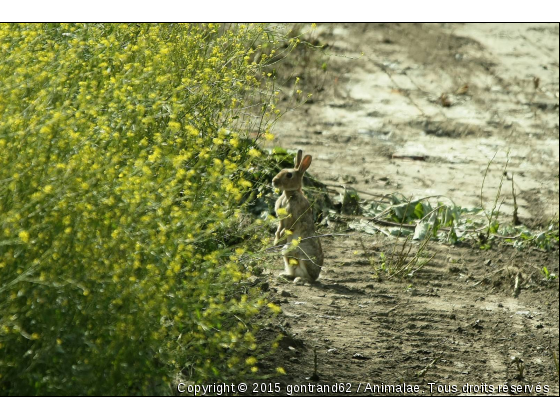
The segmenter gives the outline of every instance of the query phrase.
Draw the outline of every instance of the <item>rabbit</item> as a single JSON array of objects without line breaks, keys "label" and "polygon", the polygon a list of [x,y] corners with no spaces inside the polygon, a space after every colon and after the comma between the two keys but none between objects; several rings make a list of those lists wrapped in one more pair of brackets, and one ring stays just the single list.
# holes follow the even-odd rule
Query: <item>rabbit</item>
[{"label": "rabbit", "polygon": [[[315,282],[319,277],[322,267],[324,258],[320,240],[315,234],[314,220],[311,205],[302,192],[302,183],[304,174],[311,164],[312,156],[308,155],[302,158],[303,151],[299,149],[294,160],[294,169],[283,169],[272,180],[273,187],[283,191],[275,204],[275,210],[278,217],[278,212],[282,207],[288,214],[281,217],[275,235],[274,246],[284,243],[283,254],[285,270],[281,275],[294,280],[294,283]],[[300,240],[299,245],[294,247],[292,240]]]}]

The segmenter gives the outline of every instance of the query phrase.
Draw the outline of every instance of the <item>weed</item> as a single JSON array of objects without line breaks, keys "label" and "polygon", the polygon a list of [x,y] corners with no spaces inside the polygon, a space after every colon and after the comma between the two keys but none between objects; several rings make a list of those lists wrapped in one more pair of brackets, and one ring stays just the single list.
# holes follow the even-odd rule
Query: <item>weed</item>
[{"label": "weed", "polygon": [[487,249],[491,247],[491,243],[489,241],[491,234],[497,233],[499,227],[499,223],[497,219],[502,202],[498,205],[501,195],[504,179],[507,175],[507,169],[509,162],[509,150],[507,153],[507,159],[501,175],[499,186],[495,196],[491,210],[487,211],[484,206],[483,199],[483,194],[484,184],[490,167],[498,152],[496,152],[487,165],[481,185],[480,196],[480,205],[483,210],[483,212],[487,219],[486,233],[479,233],[478,237],[480,241],[480,245],[481,249]]},{"label": "weed", "polygon": [[521,224],[521,223],[518,216],[518,209],[516,193],[514,182],[514,175],[512,174],[511,182],[512,186],[512,194],[514,206],[513,214],[513,218],[512,222],[514,226],[522,225]]},{"label": "weed", "polygon": [[[378,277],[379,272],[387,273],[388,279],[397,278],[403,278],[411,276],[417,271],[423,268],[436,255],[434,254],[422,260],[424,252],[433,234],[428,235],[424,234],[415,236],[414,238],[407,234],[399,246],[399,241],[395,241],[391,252],[388,257],[381,251],[378,261],[370,257],[369,259],[376,277]],[[398,215],[405,219],[411,206],[410,200],[405,207],[396,211]],[[413,239],[417,240],[422,239],[416,249]],[[399,237],[403,228],[401,223],[400,231],[395,235]],[[435,210],[426,215],[427,217],[435,214]],[[437,224],[437,217],[434,217],[433,224]],[[368,256],[364,245],[362,241],[362,247]]]},{"label": "weed", "polygon": [[554,280],[557,278],[556,274],[552,273],[551,274],[546,266],[544,266],[541,271],[544,275],[545,280],[548,281]]},{"label": "weed", "polygon": [[320,378],[318,374],[318,362],[317,349],[315,348],[313,349],[314,353],[314,367],[312,376],[309,378],[314,381],[318,381]]},{"label": "weed", "polygon": [[519,380],[523,380],[524,378],[525,368],[524,363],[522,359],[516,356],[511,358],[512,365],[513,363],[516,368],[518,374],[514,377]]}]

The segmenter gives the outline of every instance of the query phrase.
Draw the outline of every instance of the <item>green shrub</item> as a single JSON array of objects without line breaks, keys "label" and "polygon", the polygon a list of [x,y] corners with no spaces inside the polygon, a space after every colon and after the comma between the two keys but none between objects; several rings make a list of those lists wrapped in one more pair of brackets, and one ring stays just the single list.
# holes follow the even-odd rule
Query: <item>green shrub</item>
[{"label": "green shrub", "polygon": [[[246,139],[250,130],[269,137],[265,118],[274,110],[266,76],[262,78],[263,56],[252,62],[263,40],[269,44],[266,28],[260,25],[96,24],[1,24],[0,29],[0,239],[0,394],[22,395],[125,394],[169,394],[176,373],[181,371],[193,382],[231,380],[256,369],[257,346],[250,320],[266,303],[256,291],[241,293],[239,283],[247,277],[238,260],[245,251],[225,241],[223,232],[238,228],[239,202],[252,185],[242,175],[259,153],[254,142]],[[256,107],[258,119],[250,114]]]}]

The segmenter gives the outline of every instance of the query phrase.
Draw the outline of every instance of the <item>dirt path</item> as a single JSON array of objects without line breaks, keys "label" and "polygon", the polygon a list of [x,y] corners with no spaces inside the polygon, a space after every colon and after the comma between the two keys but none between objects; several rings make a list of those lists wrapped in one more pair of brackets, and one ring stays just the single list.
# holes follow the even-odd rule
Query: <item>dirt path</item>
[{"label": "dirt path", "polygon": [[[485,169],[493,156],[497,154],[485,185],[484,198],[487,203],[494,198],[509,149],[510,153],[509,173],[514,175],[521,218],[532,223],[557,214],[559,192],[558,181],[559,151],[558,146],[559,24],[527,25],[427,25],[399,24],[357,25],[336,25],[333,33],[318,38],[331,45],[330,51],[343,57],[332,57],[328,63],[332,70],[320,99],[283,118],[275,128],[279,145],[292,149],[300,147],[315,155],[313,173],[323,180],[350,183],[356,188],[376,193],[400,192],[406,196],[422,197],[440,194],[452,199],[466,207],[480,204],[480,189]],[[505,188],[503,211],[512,213],[511,188]],[[425,161],[392,159],[393,155],[423,157]],[[446,108],[440,98],[446,94]]]},{"label": "dirt path", "polygon": [[[497,152],[485,189],[485,200],[492,200],[510,148],[509,174],[513,173],[523,222],[537,224],[558,212],[558,24],[543,25],[339,25],[324,39],[335,53],[360,59],[334,58],[329,62],[333,75],[319,99],[282,119],[276,127],[277,144],[290,149],[301,148],[315,156],[311,172],[323,181],[350,185],[377,195],[397,191],[416,198],[442,194],[465,206],[479,204],[482,177],[490,159]],[[318,285],[299,286],[274,278],[271,282],[272,297],[283,307],[282,326],[288,334],[278,358],[288,372],[285,384],[307,384],[313,373],[315,354],[320,384],[351,383],[354,392],[360,383],[397,385],[404,382],[421,385],[420,394],[430,394],[429,382],[459,388],[445,390],[452,394],[476,394],[475,390],[461,389],[466,384],[496,386],[494,393],[509,393],[496,387],[507,384],[548,385],[548,394],[559,395],[558,376],[552,353],[558,354],[558,279],[545,283],[539,270],[545,265],[558,275],[558,252],[519,251],[503,246],[485,252],[468,246],[455,247],[432,244],[428,252],[437,254],[427,267],[405,281],[377,280],[369,258],[392,252],[396,239],[352,232],[349,236],[324,238],[325,266]],[[514,280],[520,274],[524,285],[518,298],[513,297]],[[392,156],[420,156],[425,160],[400,160]],[[502,211],[511,212],[507,190]],[[518,364],[511,359],[517,357],[523,361],[523,375]],[[444,106],[440,96],[445,93],[450,106]]]},{"label": "dirt path", "polygon": [[[420,384],[421,393],[430,394],[429,382],[459,387],[453,394],[465,394],[461,389],[465,384],[496,386],[507,384],[541,384],[550,386],[549,394],[558,395],[558,380],[551,349],[558,354],[558,289],[532,286],[522,291],[518,298],[511,297],[515,273],[503,269],[515,265],[523,267],[521,255],[506,249],[483,252],[465,248],[452,248],[434,244],[430,251],[438,254],[427,267],[406,282],[374,280],[368,254],[363,252],[360,240],[368,250],[388,252],[393,244],[368,235],[358,235],[342,240],[324,240],[327,264],[318,285],[297,286],[287,282],[278,281],[271,287],[283,309],[283,324],[292,337],[284,342],[281,360],[289,373],[288,384],[307,384],[313,373],[315,350],[318,358],[319,384],[352,383],[354,391],[359,384]],[[535,264],[554,259],[558,270],[557,256],[548,256],[534,250],[530,255]],[[522,379],[515,377],[519,374],[512,357],[522,358],[525,371]]]}]

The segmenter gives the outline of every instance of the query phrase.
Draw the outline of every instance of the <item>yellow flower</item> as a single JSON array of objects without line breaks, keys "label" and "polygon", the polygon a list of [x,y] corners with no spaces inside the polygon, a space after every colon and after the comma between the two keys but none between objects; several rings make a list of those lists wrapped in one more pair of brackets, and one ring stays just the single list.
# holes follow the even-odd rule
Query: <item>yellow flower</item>
[{"label": "yellow flower", "polygon": [[282,367],[277,367],[276,370],[276,372],[280,374],[285,375],[286,373],[285,369]]},{"label": "yellow flower", "polygon": [[239,186],[240,184],[243,188],[244,187],[248,188],[252,186],[252,183],[249,181],[244,179],[240,179],[239,182]]},{"label": "yellow flower", "polygon": [[261,154],[257,149],[251,148],[248,153],[249,155],[250,156],[255,158],[260,156]]},{"label": "yellow flower", "polygon": [[192,136],[198,136],[199,132],[197,129],[190,125],[186,125],[188,126],[185,126],[185,130]]},{"label": "yellow flower", "polygon": [[250,357],[245,360],[245,362],[246,364],[252,366],[250,365],[254,365],[259,361],[253,356]]},{"label": "yellow flower", "polygon": [[51,128],[47,126],[43,126],[40,130],[39,132],[42,134],[44,134],[48,135],[52,134],[52,130]]},{"label": "yellow flower", "polygon": [[18,236],[24,243],[28,243],[30,237],[28,232],[26,231],[21,231]]},{"label": "yellow flower", "polygon": [[168,124],[169,127],[172,132],[174,133],[180,130],[181,128],[181,124],[178,122],[174,121],[170,121]]},{"label": "yellow flower", "polygon": [[267,305],[268,308],[272,310],[272,312],[276,314],[280,314],[282,311],[281,307],[271,302],[270,301]]}]

